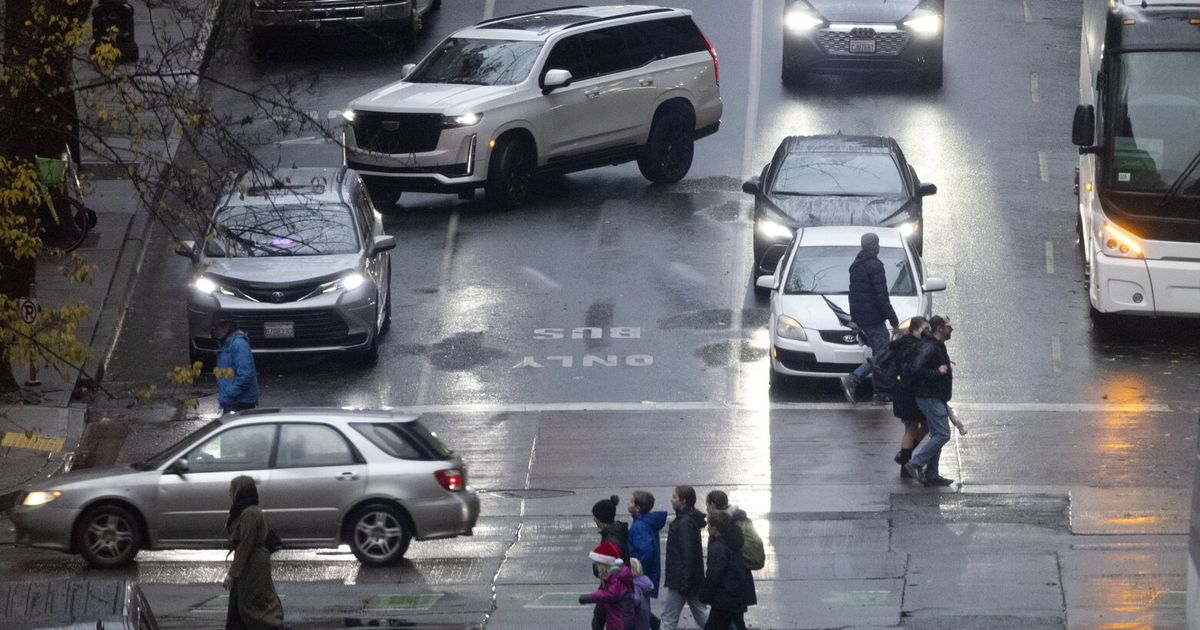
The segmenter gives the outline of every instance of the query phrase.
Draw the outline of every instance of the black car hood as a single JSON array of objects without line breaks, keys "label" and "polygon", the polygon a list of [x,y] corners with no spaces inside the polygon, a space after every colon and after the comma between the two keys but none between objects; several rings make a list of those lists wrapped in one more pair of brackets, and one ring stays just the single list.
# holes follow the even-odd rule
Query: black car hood
[{"label": "black car hood", "polygon": [[827,196],[768,195],[768,199],[773,209],[786,216],[794,227],[833,225],[848,225],[893,227],[913,217],[917,207],[916,199],[907,197]]},{"label": "black car hood", "polygon": [[919,0],[807,0],[824,18],[832,22],[875,23],[883,22],[890,23],[897,23],[915,9],[918,4]]}]

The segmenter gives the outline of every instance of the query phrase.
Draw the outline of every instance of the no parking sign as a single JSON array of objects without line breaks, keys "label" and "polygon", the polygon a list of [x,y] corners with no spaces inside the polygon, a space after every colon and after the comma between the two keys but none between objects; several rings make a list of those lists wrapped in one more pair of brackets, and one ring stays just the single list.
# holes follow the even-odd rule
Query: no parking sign
[{"label": "no parking sign", "polygon": [[17,300],[17,307],[20,318],[26,324],[31,326],[36,323],[40,308],[36,299],[28,297],[24,297]]}]

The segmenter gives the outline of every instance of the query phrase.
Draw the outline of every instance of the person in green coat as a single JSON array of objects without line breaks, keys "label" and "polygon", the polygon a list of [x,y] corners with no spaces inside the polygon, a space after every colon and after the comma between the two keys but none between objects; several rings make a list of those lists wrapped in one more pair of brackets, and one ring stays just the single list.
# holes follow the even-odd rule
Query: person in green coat
[{"label": "person in green coat", "polygon": [[223,581],[224,588],[230,591],[226,625],[226,630],[274,630],[283,626],[283,609],[272,580],[269,553],[265,545],[268,529],[264,515],[258,504],[258,494],[254,480],[248,476],[237,476],[231,481],[230,494],[232,502],[226,526],[233,555],[233,561]]}]

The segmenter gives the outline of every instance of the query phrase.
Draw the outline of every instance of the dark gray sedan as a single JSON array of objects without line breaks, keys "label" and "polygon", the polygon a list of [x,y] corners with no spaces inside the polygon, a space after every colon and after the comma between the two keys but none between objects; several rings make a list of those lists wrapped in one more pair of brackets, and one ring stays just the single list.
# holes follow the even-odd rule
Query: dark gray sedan
[{"label": "dark gray sedan", "polygon": [[462,460],[414,417],[383,411],[299,408],[250,410],[220,418],[154,457],[135,464],[77,471],[51,477],[22,491],[10,516],[17,529],[16,544],[80,553],[91,566],[110,567],[129,563],[141,548],[221,548],[225,545],[230,481],[241,474],[255,478],[268,523],[288,548],[330,548],[345,543],[364,565],[385,565],[403,558],[411,539],[424,540],[472,534],[479,514],[479,500],[467,484],[467,472]]}]

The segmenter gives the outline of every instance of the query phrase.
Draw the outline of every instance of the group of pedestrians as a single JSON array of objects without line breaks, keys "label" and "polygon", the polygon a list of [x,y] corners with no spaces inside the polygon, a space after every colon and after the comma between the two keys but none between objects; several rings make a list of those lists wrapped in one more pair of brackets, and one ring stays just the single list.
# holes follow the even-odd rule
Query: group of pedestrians
[{"label": "group of pedestrians", "polygon": [[963,435],[967,431],[949,404],[952,395],[953,366],[945,343],[951,339],[954,328],[947,316],[935,315],[928,319],[920,316],[910,317],[907,330],[900,330],[898,318],[891,304],[884,266],[878,257],[880,241],[875,233],[865,233],[861,240],[861,250],[849,268],[849,293],[850,319],[859,327],[872,355],[850,374],[841,377],[842,390],[848,401],[855,404],[857,387],[868,377],[872,378],[875,391],[874,403],[892,403],[894,415],[904,423],[905,429],[895,461],[901,468],[901,476],[915,478],[926,486],[950,486],[954,480],[941,476],[939,468],[941,450],[950,439],[950,424],[954,424]]},{"label": "group of pedestrians", "polygon": [[[654,511],[655,497],[647,491],[634,491],[626,504],[630,525],[615,518],[620,499],[617,495],[596,502],[591,510],[601,541],[589,554],[595,576],[601,580],[598,590],[578,597],[581,604],[595,604],[591,626],[595,630],[676,630],[684,607],[688,607],[696,624],[706,630],[745,630],[744,612],[757,603],[752,572],[765,565],[765,551],[761,540],[745,512],[730,505],[726,493],[716,489],[706,496],[706,514],[696,509],[697,496],[694,487],[683,485],[674,487],[670,502],[676,516],[667,526],[667,511]],[[651,599],[662,599],[661,616],[653,614]],[[665,554],[661,553],[660,538],[662,528],[667,527]],[[709,536],[706,556],[703,545],[702,533],[706,528]]]}]

